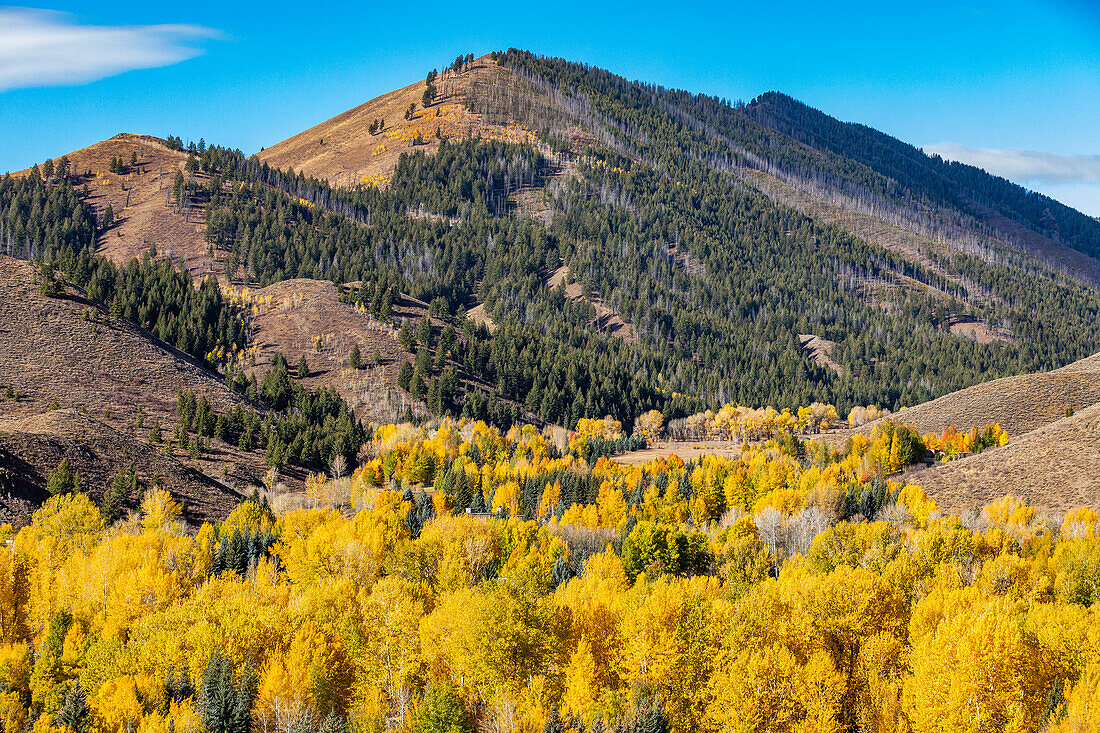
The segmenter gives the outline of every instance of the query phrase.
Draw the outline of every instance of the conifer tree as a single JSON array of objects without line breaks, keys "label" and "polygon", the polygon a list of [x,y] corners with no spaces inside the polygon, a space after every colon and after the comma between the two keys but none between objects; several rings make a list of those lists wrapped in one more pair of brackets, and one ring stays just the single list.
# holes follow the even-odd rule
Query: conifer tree
[{"label": "conifer tree", "polygon": [[50,494],[55,495],[79,492],[80,488],[80,483],[78,474],[71,469],[68,458],[62,458],[55,470],[49,474],[47,481],[47,490]]},{"label": "conifer tree", "polygon": [[55,717],[55,721],[59,727],[68,729],[74,733],[87,733],[89,721],[89,710],[84,689],[78,679],[73,682],[65,698],[64,704]]}]

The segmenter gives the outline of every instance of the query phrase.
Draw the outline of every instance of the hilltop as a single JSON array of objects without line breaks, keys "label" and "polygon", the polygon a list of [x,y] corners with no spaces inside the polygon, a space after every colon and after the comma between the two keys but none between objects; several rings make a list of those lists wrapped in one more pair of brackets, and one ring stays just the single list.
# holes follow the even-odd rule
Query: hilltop
[{"label": "hilltop", "polygon": [[[204,240],[206,228],[204,202],[201,196],[186,197],[177,205],[173,189],[177,173],[195,181],[206,180],[201,172],[189,173],[186,168],[187,151],[170,148],[164,139],[148,135],[121,133],[113,137],[67,154],[74,187],[86,186],[90,195],[84,201],[101,223],[109,205],[113,211],[114,223],[101,232],[97,240],[97,251],[117,263],[122,264],[135,257],[139,258],[154,245],[160,257],[170,258],[199,278],[219,272]],[[112,172],[111,160],[122,160],[123,168]],[[29,169],[12,174],[20,177],[29,174]]]},{"label": "hilltop", "polygon": [[[461,138],[469,136],[520,143],[534,142],[535,138],[531,131],[517,124],[494,124],[466,107],[466,97],[473,85],[490,83],[509,73],[486,56],[482,56],[458,70],[445,70],[436,81],[438,95],[428,107],[423,106],[424,81],[419,81],[380,96],[260,151],[256,157],[274,167],[294,170],[325,181],[334,186],[387,185],[401,155],[416,152],[431,154],[437,151],[442,138]],[[371,127],[377,121],[385,124],[372,132]],[[406,116],[411,104],[415,111]]]}]

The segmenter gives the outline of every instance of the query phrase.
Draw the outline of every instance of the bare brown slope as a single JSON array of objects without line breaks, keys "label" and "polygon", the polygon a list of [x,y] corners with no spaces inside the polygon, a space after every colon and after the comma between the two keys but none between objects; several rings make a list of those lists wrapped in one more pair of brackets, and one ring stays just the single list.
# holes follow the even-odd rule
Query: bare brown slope
[{"label": "bare brown slope", "polygon": [[[476,60],[467,71],[458,74],[445,73],[435,82],[440,93],[435,103],[425,110],[421,106],[426,81],[421,80],[376,98],[267,148],[257,154],[260,159],[277,168],[289,168],[326,181],[332,185],[350,187],[361,184],[386,185],[401,154],[418,150],[433,153],[438,147],[437,128],[441,137],[459,138],[476,134],[487,139],[502,139],[515,142],[533,140],[531,132],[519,126],[490,124],[465,108],[466,93],[473,81],[509,73],[494,63],[486,56]],[[368,128],[378,119],[384,120],[385,128],[377,134],[371,135]],[[410,120],[404,119],[405,112],[410,104],[416,104],[416,111]],[[418,133],[423,141],[422,145],[413,145]]]},{"label": "bare brown slope", "polygon": [[[27,263],[0,255],[0,352],[6,355],[0,362],[0,418],[28,418],[47,412],[56,399],[56,407],[72,409],[101,421],[122,435],[142,442],[154,421],[159,421],[165,438],[170,437],[178,423],[175,414],[176,394],[183,389],[206,397],[217,411],[225,411],[241,401],[218,377],[190,357],[175,350],[126,320],[115,321],[77,290],[71,288],[63,297],[53,298],[41,295],[36,287],[34,271]],[[187,464],[242,490],[259,483],[266,469],[261,451],[245,453],[215,441],[212,452],[196,463],[177,450],[177,456]],[[138,407],[144,416],[144,429],[136,428]],[[9,385],[19,399],[4,396]]]},{"label": "bare brown slope", "polygon": [[1009,493],[1027,499],[1042,512],[1055,516],[1084,505],[1100,510],[1100,403],[1019,436],[1012,436],[1008,445],[910,474],[905,480],[921,485],[946,513],[956,513],[982,506]]},{"label": "bare brown slope", "polygon": [[547,287],[552,288],[564,287],[565,297],[573,301],[583,300],[594,307],[596,317],[594,323],[597,329],[607,334],[617,336],[628,343],[634,343],[638,340],[631,323],[627,322],[614,310],[608,306],[602,298],[597,295],[585,294],[578,281],[569,282],[570,271],[567,265],[562,265],[547,278]]},{"label": "bare brown slope", "polygon": [[[293,370],[302,356],[306,357],[310,375],[301,383],[313,391],[326,386],[335,388],[354,410],[357,418],[365,421],[394,422],[404,419],[407,406],[417,415],[424,411],[423,403],[412,399],[396,386],[400,366],[415,356],[402,349],[389,326],[381,324],[366,313],[359,313],[352,305],[340,301],[337,288],[332,282],[307,279],[291,279],[251,293],[254,309],[252,346],[256,346],[256,366],[250,370],[259,378],[268,369],[276,351],[282,353]],[[406,320],[416,323],[429,312],[426,304],[403,295],[393,306],[393,323],[399,324]],[[361,369],[350,368],[350,354],[356,344],[361,350]],[[434,320],[435,329],[442,328],[442,322]],[[376,364],[376,355],[381,357],[382,365]]]},{"label": "bare brown slope", "polygon": [[[184,505],[186,519],[193,524],[223,519],[241,500],[240,494],[148,444],[121,433],[105,423],[68,408],[23,418],[0,419],[0,518],[0,523],[11,523],[18,527],[28,523],[33,512],[48,496],[45,490],[48,477],[62,459],[68,459],[72,468],[80,476],[81,488],[99,503],[113,477],[130,465],[134,465],[140,484],[148,487],[154,478]],[[127,507],[137,507],[138,496],[129,496]]]},{"label": "bare brown slope", "polygon": [[[117,223],[100,236],[97,251],[117,263],[124,263],[147,252],[153,243],[160,257],[169,257],[184,266],[196,277],[219,273],[216,261],[207,255],[208,246],[205,240],[205,212],[199,205],[179,212],[166,198],[174,183],[176,173],[182,169],[188,156],[183,152],[170,150],[161,139],[152,136],[123,133],[68,154],[74,186],[87,185],[90,196],[86,201],[101,219],[109,203]],[[132,155],[136,155],[137,165],[121,175],[109,172],[111,159],[119,156],[128,167]],[[21,171],[13,175],[25,175],[29,171]]]},{"label": "bare brown slope", "polygon": [[[994,422],[1000,424],[1013,440],[1024,434],[1050,424],[1064,417],[1067,409],[1078,411],[1100,402],[1100,353],[1050,372],[1029,374],[1001,378],[967,388],[893,414],[889,418],[913,425],[922,433],[941,432],[951,425],[960,430],[967,430]],[[831,443],[841,445],[855,432],[870,433],[879,420],[855,429],[838,431],[822,436]]]}]

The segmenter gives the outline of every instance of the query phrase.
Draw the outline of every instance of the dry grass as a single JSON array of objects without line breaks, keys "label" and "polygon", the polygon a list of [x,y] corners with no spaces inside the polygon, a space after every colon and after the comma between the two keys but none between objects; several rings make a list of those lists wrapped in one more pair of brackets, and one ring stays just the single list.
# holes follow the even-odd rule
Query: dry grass
[{"label": "dry grass", "polygon": [[[45,490],[48,476],[63,458],[67,458],[81,479],[81,488],[98,502],[114,476],[132,464],[145,487],[156,476],[163,487],[185,506],[185,518],[192,524],[223,519],[242,498],[236,491],[149,445],[72,409],[64,409],[27,417],[0,419],[0,522],[22,526],[28,522],[31,514],[48,496]],[[130,496],[129,507],[136,508],[138,496]]]},{"label": "dry grass", "polygon": [[835,342],[810,334],[799,334],[800,347],[805,351],[818,366],[830,368],[839,375],[842,371],[842,367],[830,357],[835,347]]},{"label": "dry grass", "polygon": [[597,295],[585,295],[579,282],[568,283],[569,269],[567,265],[562,265],[551,274],[546,283],[547,287],[552,289],[564,284],[566,298],[575,301],[583,300],[593,306],[597,315],[594,324],[601,332],[621,338],[628,343],[633,343],[637,342],[637,336],[631,324],[626,321]]},{"label": "dry grass", "polygon": [[[265,149],[257,156],[274,167],[289,168],[328,181],[331,185],[350,187],[362,184],[384,187],[388,182],[401,154],[419,150],[430,154],[438,148],[437,128],[441,137],[454,139],[472,135],[515,142],[534,142],[534,134],[519,125],[492,125],[464,108],[466,95],[471,82],[507,72],[485,56],[474,62],[469,70],[460,74],[444,74],[436,83],[440,95],[431,107],[423,109],[421,104],[425,83],[423,79],[378,97]],[[376,119],[384,119],[386,127],[372,136],[368,129]],[[418,107],[412,119],[406,120],[403,115],[411,102]],[[412,145],[418,133],[424,141],[424,145]]]},{"label": "dry grass", "polygon": [[950,326],[950,333],[970,339],[980,344],[987,345],[997,342],[1008,343],[1015,343],[1015,338],[1008,332],[1000,328],[992,327],[986,322],[971,319],[954,322]]},{"label": "dry grass", "polygon": [[[207,254],[208,246],[205,240],[205,211],[200,207],[192,208],[188,214],[177,213],[172,205],[165,205],[165,192],[171,190],[177,171],[183,168],[187,154],[167,148],[162,140],[151,136],[124,133],[68,154],[76,186],[87,185],[90,195],[86,202],[101,216],[110,203],[117,223],[100,236],[97,251],[117,263],[124,263],[147,252],[151,244],[155,244],[159,257],[167,257],[186,267],[197,279],[209,274],[219,275],[221,267]],[[132,154],[136,154],[138,162],[137,170],[121,175],[109,172],[111,158],[120,157],[128,165]],[[25,175],[26,170],[13,175]]]},{"label": "dry grass", "polygon": [[675,455],[685,461],[709,455],[730,459],[741,457],[741,446],[740,442],[724,441],[675,441],[667,440],[658,442],[642,450],[634,451],[615,457],[616,462],[626,465],[641,465],[659,459]]},{"label": "dry grass", "polygon": [[[425,409],[396,386],[398,373],[404,361],[414,361],[414,355],[402,349],[393,330],[405,321],[417,322],[428,313],[427,304],[404,295],[394,303],[392,325],[382,324],[366,313],[359,312],[351,305],[340,301],[337,287],[331,282],[294,278],[254,292],[254,299],[267,302],[253,318],[253,344],[256,348],[256,365],[250,369],[258,378],[267,370],[276,351],[284,354],[293,371],[303,354],[311,371],[302,384],[312,390],[327,386],[334,387],[364,421],[393,422],[403,420],[407,405],[417,415]],[[360,346],[361,369],[351,370],[349,359],[354,345]],[[433,318],[433,329],[442,330],[444,322]],[[375,364],[376,354],[381,356],[382,365]]]},{"label": "dry grass", "polygon": [[[64,296],[51,299],[38,293],[34,270],[27,263],[0,255],[0,350],[7,356],[0,360],[0,419],[34,419],[50,410],[52,404],[110,428],[114,440],[143,443],[152,424],[158,420],[165,439],[171,436],[178,422],[175,414],[176,394],[182,389],[207,398],[216,410],[225,411],[240,403],[240,397],[226,388],[222,379],[189,356],[174,349],[125,320],[115,321],[76,289],[70,287]],[[215,440],[209,452],[195,462],[176,449],[175,457],[186,466],[212,477],[214,481],[245,491],[259,485],[266,469],[262,451],[243,452]],[[183,497],[189,503],[199,507],[204,500],[196,494]],[[3,395],[9,385],[19,397],[17,401]],[[144,417],[144,428],[135,427],[139,407]],[[288,476],[288,481],[300,487],[302,477]],[[126,467],[128,462],[113,467],[114,474]],[[88,486],[94,495],[102,486]]]},{"label": "dry grass", "polygon": [[1083,505],[1100,510],[1100,403],[1020,436],[1012,436],[1009,445],[984,451],[979,454],[910,474],[906,480],[921,485],[945,512],[957,513],[986,504],[1006,494],[1012,494],[1028,500],[1043,512],[1055,515]]},{"label": "dry grass", "polygon": [[497,326],[487,312],[484,304],[480,303],[466,312],[467,316],[478,324],[484,324],[491,333],[496,330]]}]

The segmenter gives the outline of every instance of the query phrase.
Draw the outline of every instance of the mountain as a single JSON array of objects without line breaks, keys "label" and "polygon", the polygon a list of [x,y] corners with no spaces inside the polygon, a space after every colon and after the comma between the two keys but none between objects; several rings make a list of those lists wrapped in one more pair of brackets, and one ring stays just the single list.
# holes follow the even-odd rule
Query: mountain
[{"label": "mountain", "polygon": [[[490,83],[509,72],[483,56],[458,70],[446,70],[437,80],[438,95],[428,109],[422,106],[425,83],[417,82],[383,95],[260,151],[256,157],[273,167],[294,170],[327,182],[333,186],[386,185],[402,154],[418,152],[435,153],[441,139],[479,136],[486,140],[504,140],[516,143],[534,142],[534,134],[512,123],[495,124],[467,109],[465,101],[472,85]],[[381,122],[375,131],[370,127]],[[411,104],[415,110],[407,115]]]},{"label": "mountain", "polygon": [[[249,156],[225,148],[124,134],[71,155],[68,175],[47,175],[42,167],[0,180],[0,243],[11,256],[51,260],[87,301],[194,360],[252,409],[292,422],[300,399],[346,418],[339,440],[325,438],[320,411],[313,432],[259,437],[267,459],[289,450],[300,473],[324,467],[338,453],[354,460],[353,422],[434,413],[485,419],[505,427],[517,421],[573,426],[580,417],[615,416],[629,432],[637,415],[656,408],[669,419],[727,402],[792,408],[818,401],[836,404],[842,414],[855,405],[909,406],[907,420],[964,427],[996,419],[1026,432],[1097,400],[1091,380],[1061,380],[1053,370],[1100,351],[1095,319],[1100,310],[1100,224],[1074,210],[971,167],[944,162],[882,132],[840,121],[773,91],[744,104],[628,80],[586,65],[511,50],[462,61]],[[1014,386],[968,403],[984,383]],[[1024,394],[1036,420],[1007,399],[1004,394]],[[350,368],[352,347],[360,350],[360,369]]]}]

